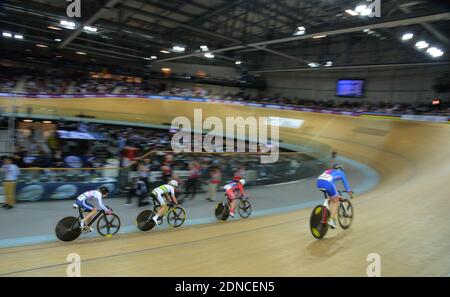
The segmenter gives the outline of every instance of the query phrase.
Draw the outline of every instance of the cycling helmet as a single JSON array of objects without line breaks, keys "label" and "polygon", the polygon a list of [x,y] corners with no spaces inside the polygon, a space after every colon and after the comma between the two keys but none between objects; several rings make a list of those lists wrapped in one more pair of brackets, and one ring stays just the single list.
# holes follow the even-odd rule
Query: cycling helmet
[{"label": "cycling helmet", "polygon": [[178,182],[175,180],[170,180],[168,184],[171,186],[176,187],[174,188],[178,187]]},{"label": "cycling helmet", "polygon": [[343,171],[344,171],[344,166],[340,164],[334,164],[333,167],[333,169],[339,169]]},{"label": "cycling helmet", "polygon": [[241,184],[244,186],[246,182],[244,179],[240,179],[239,182]]},{"label": "cycling helmet", "polygon": [[109,194],[110,192],[110,190],[105,186],[101,186],[98,190],[104,195]]}]

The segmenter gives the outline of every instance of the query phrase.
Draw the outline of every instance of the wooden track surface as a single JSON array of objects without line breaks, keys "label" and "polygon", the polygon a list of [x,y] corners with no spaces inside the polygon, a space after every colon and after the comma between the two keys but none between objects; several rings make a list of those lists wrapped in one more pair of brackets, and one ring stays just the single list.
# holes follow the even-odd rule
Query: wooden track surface
[{"label": "wooden track surface", "polygon": [[[374,190],[355,198],[354,203],[356,216],[352,227],[347,231],[330,231],[324,240],[316,241],[309,235],[308,224],[310,209],[261,218],[199,226],[154,233],[135,233],[108,239],[81,240],[68,244],[57,243],[0,250],[0,275],[24,276],[65,275],[67,253],[78,252],[82,259],[82,275],[87,276],[158,276],[226,276],[230,275],[275,276],[365,276],[368,263],[365,259],[369,253],[378,253],[381,257],[381,272],[383,276],[447,276],[450,270],[450,226],[448,217],[450,212],[450,125],[329,115],[208,103],[135,99],[19,99],[20,104],[28,104],[94,110],[97,117],[112,119],[111,111],[122,111],[124,115],[114,114],[115,120],[136,120],[155,124],[170,123],[173,117],[183,115],[192,117],[193,107],[202,108],[204,116],[277,116],[302,119],[306,121],[300,129],[280,129],[281,139],[287,143],[298,143],[298,136],[329,144],[341,154],[367,164],[379,171],[380,183]],[[0,105],[8,104],[6,99],[0,99]]]}]

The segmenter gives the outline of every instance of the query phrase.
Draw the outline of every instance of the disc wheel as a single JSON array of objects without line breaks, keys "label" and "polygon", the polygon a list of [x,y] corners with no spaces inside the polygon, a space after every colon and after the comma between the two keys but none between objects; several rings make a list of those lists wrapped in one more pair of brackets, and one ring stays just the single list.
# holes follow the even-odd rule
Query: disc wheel
[{"label": "disc wheel", "polygon": [[144,210],[137,216],[136,220],[136,224],[139,230],[144,231],[148,231],[154,228],[155,224],[155,223],[152,219],[152,218],[155,214],[155,212],[151,210]]},{"label": "disc wheel", "polygon": [[103,214],[99,219],[97,222],[97,232],[103,236],[110,236],[114,235],[119,231],[121,224],[120,218],[115,214],[111,214]]},{"label": "disc wheel", "polygon": [[228,204],[221,202],[216,205],[215,211],[215,215],[218,220],[225,221],[229,216],[229,208]]},{"label": "disc wheel", "polygon": [[326,234],[327,232],[329,227],[327,221],[330,215],[330,213],[328,209],[322,205],[317,205],[313,210],[311,214],[310,221],[310,229],[311,233],[314,238],[319,239],[323,238]]},{"label": "disc wheel", "polygon": [[55,232],[58,239],[65,242],[69,242],[74,240],[78,238],[79,237],[81,233],[81,229],[79,223],[78,218],[74,217],[65,217],[58,222],[55,228]]},{"label": "disc wheel", "polygon": [[351,226],[353,219],[354,212],[353,211],[353,207],[351,203],[348,199],[343,199],[340,204],[338,211],[338,221],[341,228],[345,230],[349,228]]}]

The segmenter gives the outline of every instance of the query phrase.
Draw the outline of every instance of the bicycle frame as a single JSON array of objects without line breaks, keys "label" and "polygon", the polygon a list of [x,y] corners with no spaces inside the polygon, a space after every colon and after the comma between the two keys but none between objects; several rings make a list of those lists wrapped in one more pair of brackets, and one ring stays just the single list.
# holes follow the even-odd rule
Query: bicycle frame
[{"label": "bicycle frame", "polygon": [[165,210],[163,214],[163,216],[166,216],[170,211],[171,210],[173,209],[174,205],[173,203],[167,203],[166,206]]},{"label": "bicycle frame", "polygon": [[[104,212],[104,210],[99,210],[101,211],[98,211],[94,217],[90,220],[89,224],[87,224],[87,226],[91,226]],[[78,209],[79,213],[79,219],[84,219],[83,213],[82,209],[78,206],[76,208]]]},{"label": "bicycle frame", "polygon": [[[328,195],[325,191],[323,191],[325,200],[324,201],[323,205],[327,210],[331,212],[329,206],[330,197]],[[327,214],[328,213],[324,212],[323,219],[322,218],[322,223],[327,223]],[[338,200],[340,205],[343,199],[342,197],[342,193],[340,190],[339,193],[340,198]],[[345,206],[344,205],[344,210],[347,211],[345,208]]]},{"label": "bicycle frame", "polygon": [[[174,206],[174,203],[172,202],[166,202],[166,208],[163,214],[161,215],[165,216]],[[158,200],[154,198],[151,199],[153,199],[153,203],[155,207],[156,205],[160,207],[162,207]]]}]

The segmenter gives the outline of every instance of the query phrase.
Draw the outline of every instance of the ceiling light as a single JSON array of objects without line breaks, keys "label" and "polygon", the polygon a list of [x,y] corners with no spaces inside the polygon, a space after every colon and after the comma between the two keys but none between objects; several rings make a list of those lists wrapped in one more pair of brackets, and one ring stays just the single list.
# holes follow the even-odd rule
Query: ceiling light
[{"label": "ceiling light", "polygon": [[306,31],[306,28],[303,26],[299,26],[301,27],[297,27],[297,31],[295,32],[294,33],[295,36],[304,35]]},{"label": "ceiling light", "polygon": [[144,57],[145,60],[150,60],[152,59],[148,57]]},{"label": "ceiling light", "polygon": [[352,16],[357,16],[358,14],[358,13],[350,9],[348,9],[344,11]]},{"label": "ceiling light", "polygon": [[320,66],[320,64],[316,63],[309,63],[308,66],[312,68],[316,68]]},{"label": "ceiling light", "polygon": [[62,26],[68,29],[75,29],[76,25],[75,22],[68,21],[64,20],[61,20],[60,23]]},{"label": "ceiling light", "polygon": [[62,40],[58,38],[57,38],[55,39],[54,40],[54,41],[59,42],[63,41]]},{"label": "ceiling light", "polygon": [[208,46],[204,45],[200,46],[201,50],[205,52],[209,51],[209,50]]},{"label": "ceiling light", "polygon": [[85,26],[82,28],[86,31],[94,33],[98,31],[99,30],[95,27],[91,26]]},{"label": "ceiling light", "polygon": [[36,44],[37,47],[46,48],[49,46],[41,44]]},{"label": "ceiling light", "polygon": [[157,59],[157,56],[151,56],[150,58],[154,60]]},{"label": "ceiling light", "polygon": [[241,65],[242,63],[242,61],[235,61],[236,66],[237,65]]},{"label": "ceiling light", "polygon": [[161,71],[164,72],[169,72],[172,70],[169,68],[161,68]]},{"label": "ceiling light", "polygon": [[19,34],[15,34],[14,37],[16,39],[23,40],[24,39],[23,35]]},{"label": "ceiling light", "polygon": [[82,55],[86,55],[86,53],[85,52],[77,51],[76,54]]},{"label": "ceiling light", "polygon": [[27,122],[31,123],[34,121],[30,119],[24,119],[23,122]]},{"label": "ceiling light", "polygon": [[51,124],[52,122],[53,121],[44,120],[43,123],[46,124]]},{"label": "ceiling light", "polygon": [[359,5],[355,8],[354,12],[356,12],[358,14],[362,14],[367,8],[367,6],[365,5]]},{"label": "ceiling light", "polygon": [[430,45],[425,41],[418,41],[415,45],[416,48],[420,49],[424,49],[428,47]]},{"label": "ceiling light", "polygon": [[49,29],[61,31],[63,29],[53,26],[48,26]]},{"label": "ceiling light", "polygon": [[412,33],[405,33],[404,35],[403,33],[402,40],[404,41],[412,39],[414,36],[414,34]]},{"label": "ceiling light", "polygon": [[160,50],[160,52],[166,54],[170,54],[170,51],[166,50]]},{"label": "ceiling light", "polygon": [[360,14],[362,16],[369,16],[372,12],[373,11],[369,8],[365,8]]},{"label": "ceiling light", "polygon": [[427,53],[431,55],[433,57],[438,57],[442,56],[444,52],[440,49],[435,47],[430,47],[427,51]]},{"label": "ceiling light", "polygon": [[370,31],[370,29],[364,29],[364,30],[362,31],[366,33]]},{"label": "ceiling light", "polygon": [[3,37],[10,38],[12,38],[12,34],[8,32],[4,32],[2,33]]},{"label": "ceiling light", "polygon": [[317,35],[312,38],[315,39],[323,38],[327,37],[327,35]]},{"label": "ceiling light", "polygon": [[175,46],[171,49],[175,52],[184,52],[185,50],[185,48],[180,46]]},{"label": "ceiling light", "polygon": [[327,61],[324,65],[324,67],[331,67],[333,64],[333,62],[331,61]]},{"label": "ceiling light", "polygon": [[211,59],[215,57],[214,54],[210,53],[206,53],[203,55],[207,58]]}]

